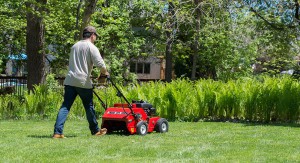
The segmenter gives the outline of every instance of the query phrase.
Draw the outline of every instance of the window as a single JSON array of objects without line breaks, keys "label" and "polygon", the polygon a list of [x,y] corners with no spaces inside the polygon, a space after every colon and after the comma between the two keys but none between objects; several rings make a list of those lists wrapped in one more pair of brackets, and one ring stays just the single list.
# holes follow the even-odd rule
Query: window
[{"label": "window", "polygon": [[136,64],[137,63],[133,62],[131,63],[130,64],[130,72],[132,73],[136,73]]},{"label": "window", "polygon": [[144,74],[150,74],[150,63],[144,63]]},{"label": "window", "polygon": [[143,63],[137,63],[137,71],[135,72],[139,73],[143,73]]},{"label": "window", "polygon": [[140,63],[133,62],[131,63],[130,64],[130,72],[134,73],[145,74],[150,74],[150,63],[144,63],[138,62]]}]

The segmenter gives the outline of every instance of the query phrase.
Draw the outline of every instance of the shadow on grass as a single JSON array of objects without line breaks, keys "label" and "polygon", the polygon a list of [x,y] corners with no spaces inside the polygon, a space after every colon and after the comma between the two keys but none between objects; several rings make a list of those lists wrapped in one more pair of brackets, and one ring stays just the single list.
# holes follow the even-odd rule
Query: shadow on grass
[{"label": "shadow on grass", "polygon": [[[135,136],[133,135],[142,136],[136,133],[132,134],[129,133],[131,132],[125,131],[114,131],[112,132],[107,132],[106,136],[107,135],[111,135],[120,136]],[[148,132],[147,135],[154,134],[161,134],[161,133],[153,131],[154,132]]]},{"label": "shadow on grass", "polygon": [[287,122],[271,121],[268,122],[256,121],[241,120],[237,119],[219,119],[215,120],[206,120],[203,122],[223,122],[234,123],[238,123],[242,124],[246,126],[272,126],[289,127],[293,127],[297,128],[300,127],[300,122]]},{"label": "shadow on grass", "polygon": [[[51,138],[52,140],[52,135],[29,135],[26,137],[35,138],[41,139],[44,138]],[[76,135],[66,135],[66,138],[71,138],[78,137]]]},{"label": "shadow on grass", "polygon": [[107,132],[106,136],[107,135],[111,135],[122,136],[128,136],[132,135],[125,131],[115,131],[113,132]]},{"label": "shadow on grass", "polygon": [[286,127],[292,127],[299,128],[300,126],[300,124],[296,123],[277,123],[271,122],[267,123],[259,122],[245,122],[241,123],[244,124],[246,126],[271,126]]}]

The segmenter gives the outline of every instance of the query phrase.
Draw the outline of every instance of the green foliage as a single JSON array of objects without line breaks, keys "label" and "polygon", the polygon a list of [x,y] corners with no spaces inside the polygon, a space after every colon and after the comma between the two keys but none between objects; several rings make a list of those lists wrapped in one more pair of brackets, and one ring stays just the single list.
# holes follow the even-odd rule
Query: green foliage
[{"label": "green foliage", "polygon": [[29,117],[34,117],[41,116],[45,114],[45,107],[47,104],[48,99],[47,98],[47,89],[45,85],[41,85],[43,86],[35,86],[34,89],[34,93],[32,92],[25,96],[25,107],[27,111]]},{"label": "green foliage", "polygon": [[20,54],[25,52],[25,47],[26,25],[26,13],[24,9],[24,2],[19,0],[14,0],[10,1],[1,1],[0,4],[0,22],[1,20],[0,29],[0,33],[1,37],[0,42],[0,54],[6,57],[2,57],[5,58],[10,54]]},{"label": "green foliage", "polygon": [[51,74],[47,74],[46,81],[46,85],[49,90],[52,90],[57,88],[58,86],[59,88],[59,83],[58,82],[55,78],[55,74],[49,73]]},{"label": "green foliage", "polygon": [[[253,29],[249,24],[255,23],[252,18],[239,9],[234,7],[234,4],[226,1],[209,1],[206,3],[201,3],[200,5],[189,2],[185,3],[179,3],[177,7],[178,9],[176,22],[178,25],[178,31],[176,39],[173,43],[175,63],[175,72],[178,77],[190,77],[193,63],[197,63],[196,70],[196,78],[207,78],[220,79],[225,81],[251,75],[252,73],[250,66],[257,54],[257,42],[251,38],[255,33]],[[200,30],[195,28],[195,27],[198,22]],[[197,55],[197,60],[194,60],[193,55]],[[198,46],[199,51],[196,51],[196,46]],[[196,14],[199,8],[200,13]],[[229,11],[228,8],[232,8]]]},{"label": "green foliage", "polygon": [[4,95],[0,96],[1,103],[0,114],[0,119],[23,119],[26,114],[26,111],[23,110],[21,106],[24,104],[24,99],[21,98],[17,96],[11,95],[7,95],[3,96]]},{"label": "green foliage", "polygon": [[[251,65],[257,63],[263,65],[263,73],[274,76],[283,70],[291,69],[295,64],[292,60],[299,50],[299,43],[297,33],[298,27],[292,28],[286,27],[286,18],[283,13],[287,10],[282,4],[274,5],[268,8],[260,8],[254,5],[254,9],[261,12],[256,13],[243,3],[215,0],[209,0],[199,4],[189,1],[181,1],[177,0],[169,1],[126,1],[114,0],[106,1],[100,0],[95,13],[91,18],[91,24],[97,27],[100,37],[96,42],[113,76],[120,80],[124,78],[129,79],[135,79],[128,71],[128,64],[131,59],[140,57],[165,54],[166,43],[167,39],[172,39],[172,52],[175,70],[177,77],[190,77],[193,61],[193,54],[197,56],[196,77],[201,78],[214,78],[222,81],[204,80],[192,82],[185,79],[178,79],[169,84],[160,82],[154,83],[144,83],[140,86],[135,84],[120,88],[129,99],[146,99],[157,107],[159,113],[171,120],[194,121],[201,119],[226,119],[235,118],[253,121],[268,121],[272,120],[285,121],[294,121],[299,119],[297,98],[298,84],[290,78],[269,78],[249,79],[244,77],[252,77]],[[42,13],[46,24],[45,39],[45,49],[58,58],[52,63],[53,71],[56,76],[64,75],[70,48],[76,40],[78,32],[76,21],[81,19],[83,8],[79,9],[79,18],[75,12],[80,2],[71,0],[64,1],[50,0],[46,4],[47,13]],[[57,84],[54,80],[54,75],[50,74],[48,80],[48,86],[37,86],[34,94],[25,95],[24,98],[19,98],[4,96],[1,101],[1,117],[6,118],[53,118],[62,101],[61,89],[56,89]],[[25,2],[18,0],[0,1],[0,33],[2,37],[0,41],[1,61],[5,62],[5,58],[10,54],[19,54],[25,52],[26,38],[26,11]],[[97,92],[107,99],[109,106],[120,99],[115,98],[115,91],[110,87]],[[80,101],[76,99],[71,117],[85,116]],[[167,12],[171,1],[174,6],[175,16]],[[267,58],[267,62],[256,61],[259,57]],[[267,23],[266,20],[276,25],[280,30]],[[170,38],[166,38],[165,32],[171,32]],[[201,10],[200,17],[196,14],[199,8]],[[200,22],[200,29],[195,28]],[[100,106],[99,102],[95,101],[96,106]],[[278,19],[278,14],[284,21]],[[294,20],[289,25],[295,24]],[[260,16],[268,19],[263,20]],[[100,113],[104,111],[100,108]]]},{"label": "green foliage", "polygon": [[[191,81],[184,79],[175,80],[171,83],[157,82],[151,82],[139,84],[131,84],[127,86],[117,85],[121,91],[129,101],[134,100],[142,100],[147,101],[157,108],[157,113],[161,116],[166,118],[170,121],[188,121],[211,120],[231,120],[235,119],[244,121],[277,122],[295,122],[299,121],[300,113],[300,103],[298,99],[300,98],[300,84],[294,79],[289,76],[275,77],[262,76],[255,79],[246,78],[242,78],[238,80],[230,80],[227,82],[208,80]],[[62,102],[63,98],[59,89],[52,89],[51,91],[47,85],[35,86],[35,92],[26,95],[22,98],[15,97],[11,95],[1,96],[1,106],[0,111],[2,119],[55,119],[58,110]],[[116,97],[116,89],[110,86],[94,89],[97,93],[108,106],[113,106],[114,103],[125,103],[124,99]],[[80,98],[77,98],[72,107],[69,117],[72,119],[83,118],[85,114]],[[104,112],[104,107],[103,109],[100,102],[95,96],[94,103],[97,113],[101,116]]]},{"label": "green foliage", "polygon": [[274,58],[270,60],[268,60],[262,63],[263,68],[262,72],[263,74],[267,74],[271,76],[273,76],[282,72],[282,71],[289,70],[294,68],[293,66],[292,59],[288,59],[280,57],[276,58]]},{"label": "green foliage", "polygon": [[139,2],[134,1],[131,8],[127,3],[124,4],[117,0],[109,1],[109,7],[103,7],[100,11],[95,13],[95,18],[94,20],[98,27],[98,32],[100,36],[96,44],[98,46],[101,53],[104,57],[107,64],[112,75],[119,79],[124,78],[128,78],[127,73],[128,75],[128,64],[131,58],[136,58],[134,57],[139,56],[144,52],[140,50],[145,44],[145,38],[143,37],[136,36],[136,32],[133,28],[144,28],[141,26],[135,26],[130,23],[138,23],[140,15],[138,17],[134,17],[130,16],[135,12],[139,12],[136,10],[141,10],[140,8],[136,8],[136,5],[140,5],[147,6]]},{"label": "green foliage", "polygon": [[245,84],[241,85],[244,87],[238,87],[240,88],[242,92],[241,96],[244,100],[240,104],[244,107],[240,110],[243,110],[245,119],[247,119],[251,121],[253,120],[257,120],[256,113],[259,109],[259,101],[260,97],[259,97],[261,89],[260,91],[260,89],[261,83],[257,82],[257,80],[255,80],[244,78],[246,79],[240,80],[240,81]]},{"label": "green foliage", "polygon": [[[161,56],[165,54],[167,39],[172,40],[172,52],[175,71],[177,77],[191,77],[193,62],[196,62],[196,78],[212,78],[226,81],[243,77],[248,77],[252,75],[251,65],[255,63],[258,57],[266,57],[271,58],[266,66],[269,74],[277,74],[280,70],[288,68],[293,57],[299,53],[299,43],[297,33],[298,29],[295,25],[296,21],[288,11],[295,10],[279,3],[272,2],[268,9],[260,3],[247,3],[240,1],[233,1],[209,0],[197,5],[194,1],[148,1],[144,0],[134,1],[126,1],[114,0],[106,1],[100,0],[97,4],[95,12],[91,18],[91,25],[96,26],[100,36],[96,43],[112,74],[119,78],[134,79],[128,71],[130,59],[148,56]],[[77,40],[83,12],[85,5],[85,1],[65,0],[67,1],[49,0],[45,6],[46,12],[40,15],[44,17],[45,29],[45,53],[54,55],[57,59],[51,63],[53,73],[57,76],[65,76],[67,61],[70,48]],[[10,54],[16,54],[25,53],[26,39],[26,14],[31,11],[26,9],[25,2],[18,0],[0,1],[0,14],[1,28],[0,50],[1,56],[4,60]],[[174,6],[175,15],[168,13],[171,2]],[[166,32],[171,32],[170,38],[166,38]],[[285,65],[282,65],[282,61],[287,61]],[[198,58],[193,60],[194,54]]]},{"label": "green foliage", "polygon": [[77,36],[79,32],[79,28],[76,24],[77,18],[80,23],[80,16],[82,12],[80,9],[79,15],[78,19],[76,16],[76,9],[79,2],[72,0],[61,1],[55,0],[48,0],[46,7],[48,12],[44,15],[45,25],[45,46],[46,54],[51,54],[57,58],[51,63],[52,72],[56,74],[56,76],[65,76],[68,63],[68,60],[71,47],[77,40]]}]

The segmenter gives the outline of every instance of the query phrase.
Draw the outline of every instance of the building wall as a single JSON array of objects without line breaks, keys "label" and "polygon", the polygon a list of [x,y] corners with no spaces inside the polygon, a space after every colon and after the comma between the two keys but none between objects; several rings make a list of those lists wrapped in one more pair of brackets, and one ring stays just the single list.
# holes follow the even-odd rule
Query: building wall
[{"label": "building wall", "polygon": [[150,57],[145,59],[143,58],[141,58],[135,61],[137,64],[140,63],[150,63],[150,73],[136,73],[138,79],[144,80],[142,79],[149,80],[157,80],[164,79],[164,68],[165,63],[163,58],[161,57]]},{"label": "building wall", "polygon": [[5,71],[7,76],[22,76],[28,73],[26,71],[25,68],[26,65],[24,64],[18,65],[18,63],[14,60],[8,60],[8,62],[6,64],[6,69]]},{"label": "building wall", "polygon": [[5,71],[6,75],[11,76],[12,76],[13,67],[12,60],[9,60],[6,64],[6,70]]},{"label": "building wall", "polygon": [[[26,62],[27,57],[24,53],[23,55],[23,58],[20,59],[18,58],[13,57],[13,58],[8,60],[6,64],[6,68],[5,72],[7,76],[25,76],[27,75]],[[46,54],[45,65],[45,72],[47,73],[51,73],[51,67],[50,63],[57,58],[50,54]],[[25,58],[24,55],[26,56],[26,59],[23,59]]]}]

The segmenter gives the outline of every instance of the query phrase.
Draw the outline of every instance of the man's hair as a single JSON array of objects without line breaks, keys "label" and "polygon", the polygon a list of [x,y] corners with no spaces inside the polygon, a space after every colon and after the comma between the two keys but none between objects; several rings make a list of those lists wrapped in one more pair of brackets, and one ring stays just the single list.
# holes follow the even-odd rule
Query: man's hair
[{"label": "man's hair", "polygon": [[98,36],[97,32],[95,28],[96,27],[90,26],[88,26],[84,28],[83,31],[83,37],[84,39],[89,38],[90,38],[92,34],[96,34],[94,35]]},{"label": "man's hair", "polygon": [[90,38],[93,33],[85,32],[87,33],[83,33],[83,39]]}]

